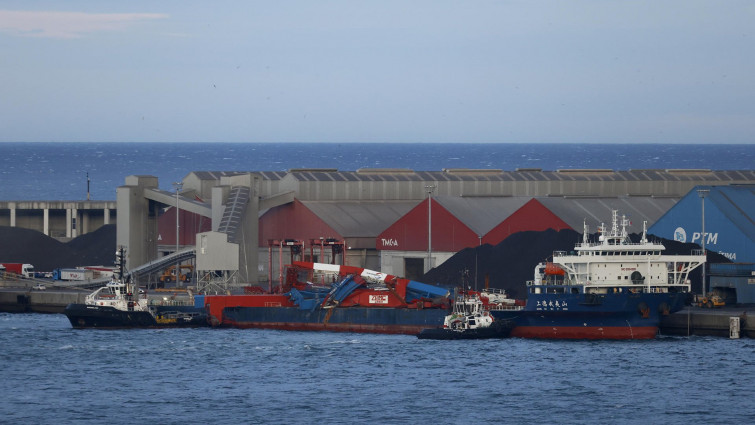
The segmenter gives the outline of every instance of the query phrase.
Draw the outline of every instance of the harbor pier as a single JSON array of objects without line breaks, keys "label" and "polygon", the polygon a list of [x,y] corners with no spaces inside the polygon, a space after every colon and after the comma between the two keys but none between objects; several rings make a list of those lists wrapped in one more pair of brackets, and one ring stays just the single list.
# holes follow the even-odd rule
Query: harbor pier
[{"label": "harbor pier", "polygon": [[660,325],[660,333],[665,335],[692,336],[690,335],[730,337],[730,318],[735,317],[739,318],[739,335],[743,337],[755,338],[755,305],[734,305],[713,309],[689,306],[678,312],[662,318]]},{"label": "harbor pier", "polygon": [[[91,289],[69,288],[59,288],[51,287],[43,291],[33,290],[29,287],[16,286],[12,287],[3,286],[0,281],[0,312],[11,313],[43,313],[62,314],[68,304],[73,303],[83,304],[86,298],[92,291]],[[193,303],[193,299],[184,287],[183,290],[170,291],[166,290],[150,292],[148,296],[151,305],[188,305]]]}]

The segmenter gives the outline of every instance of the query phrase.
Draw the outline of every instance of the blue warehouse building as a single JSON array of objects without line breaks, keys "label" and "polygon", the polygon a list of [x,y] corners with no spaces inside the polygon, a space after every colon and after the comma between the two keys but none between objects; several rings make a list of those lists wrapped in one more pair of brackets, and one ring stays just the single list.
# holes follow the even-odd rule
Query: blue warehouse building
[{"label": "blue warehouse building", "polygon": [[683,242],[702,244],[702,218],[703,202],[699,192],[704,193],[705,227],[705,246],[707,250],[720,253],[736,264],[709,265],[709,283],[711,288],[723,291],[729,299],[735,295],[738,303],[755,303],[755,245],[755,185],[701,186],[695,187],[649,229],[649,233],[662,237]]}]

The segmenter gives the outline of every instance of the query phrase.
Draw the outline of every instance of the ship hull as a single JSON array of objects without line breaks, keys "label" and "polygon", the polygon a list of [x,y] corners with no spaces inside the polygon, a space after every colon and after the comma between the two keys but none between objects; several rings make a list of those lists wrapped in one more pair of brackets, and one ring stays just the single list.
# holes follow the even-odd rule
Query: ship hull
[{"label": "ship hull", "polygon": [[676,293],[625,293],[594,295],[576,294],[533,294],[528,298],[526,308],[517,311],[505,310],[491,312],[496,319],[506,319],[514,321],[516,325],[511,333],[512,337],[551,339],[651,339],[657,336],[661,317],[679,310],[683,307],[687,294],[683,292]]},{"label": "ship hull", "polygon": [[420,339],[445,340],[485,339],[500,338],[505,338],[510,336],[511,332],[515,325],[514,321],[508,320],[496,320],[490,327],[461,330],[454,330],[445,328],[441,329],[434,328],[424,329],[416,335]]},{"label": "ship hull", "polygon": [[312,310],[305,310],[294,307],[227,307],[223,309],[222,325],[239,328],[253,328],[304,331],[321,331],[415,335],[425,328],[438,328],[442,326],[445,317],[448,313],[446,309],[378,308],[348,307],[327,309],[319,308]]},{"label": "ship hull", "polygon": [[74,328],[95,328],[116,329],[139,328],[188,327],[208,326],[206,314],[203,309],[171,307],[170,311],[165,309],[159,310],[155,317],[149,311],[125,311],[107,306],[98,306],[82,304],[69,304],[65,309],[64,313]]}]

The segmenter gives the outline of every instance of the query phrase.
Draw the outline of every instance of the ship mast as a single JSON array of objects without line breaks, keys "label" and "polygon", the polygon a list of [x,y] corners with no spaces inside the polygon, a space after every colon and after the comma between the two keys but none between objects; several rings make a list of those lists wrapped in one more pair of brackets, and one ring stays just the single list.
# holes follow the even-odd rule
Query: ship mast
[{"label": "ship mast", "polygon": [[587,224],[585,219],[583,219],[583,246],[587,246],[589,242],[588,239],[589,228]]},{"label": "ship mast", "polygon": [[116,258],[115,263],[116,269],[114,273],[116,279],[119,283],[123,283],[125,266],[125,249],[121,246],[119,246],[116,251]]}]

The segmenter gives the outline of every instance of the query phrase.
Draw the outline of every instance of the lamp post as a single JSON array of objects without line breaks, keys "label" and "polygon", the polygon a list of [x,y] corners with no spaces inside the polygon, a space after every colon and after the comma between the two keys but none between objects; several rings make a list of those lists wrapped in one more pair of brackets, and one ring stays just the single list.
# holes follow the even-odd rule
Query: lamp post
[{"label": "lamp post", "polygon": [[[175,252],[177,253],[179,249],[179,192],[182,188],[183,182],[174,182],[173,185],[175,188],[176,203],[175,207],[176,219],[176,247]],[[178,259],[175,268],[175,273],[176,287],[180,286],[179,282],[180,280],[180,262]]]},{"label": "lamp post", "polygon": [[432,267],[432,232],[431,221],[432,215],[431,211],[432,199],[432,193],[436,186],[434,185],[426,185],[425,189],[428,194],[428,247],[427,258],[428,256],[427,264],[425,272],[429,271]]},{"label": "lamp post", "polygon": [[478,235],[478,241],[479,239],[478,247],[475,251],[475,290],[477,290],[478,280],[478,258],[479,246],[481,246],[481,241],[482,235]]},{"label": "lamp post", "polygon": [[706,263],[703,264],[702,269],[702,294],[704,297],[706,293],[706,272],[707,254],[705,246],[706,241],[705,222],[705,197],[709,194],[710,190],[708,189],[698,189],[697,192],[701,200],[701,215],[702,227],[701,238],[702,242],[701,245],[703,253],[706,258]]}]

